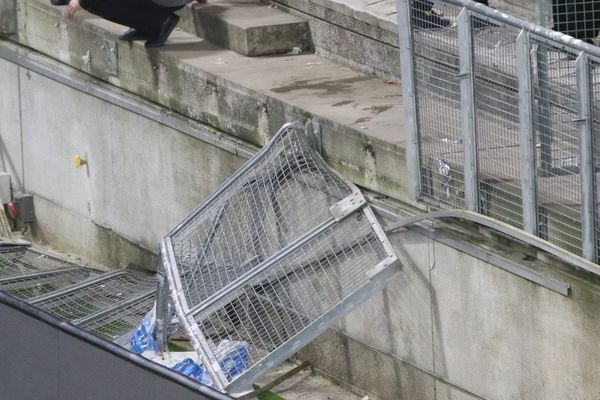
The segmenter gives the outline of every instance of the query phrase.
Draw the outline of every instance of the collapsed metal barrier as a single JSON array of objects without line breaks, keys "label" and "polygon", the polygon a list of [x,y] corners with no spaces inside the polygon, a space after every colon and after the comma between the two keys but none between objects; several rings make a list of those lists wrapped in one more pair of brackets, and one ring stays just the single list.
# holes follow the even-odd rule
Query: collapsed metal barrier
[{"label": "collapsed metal barrier", "polygon": [[27,302],[47,312],[84,330],[121,345],[125,346],[142,319],[153,307],[156,297],[156,280],[153,275],[125,270],[108,272],[64,260],[41,250],[35,249],[28,244],[7,243],[0,245],[0,291]]},{"label": "collapsed metal barrier", "polygon": [[[396,271],[397,258],[379,223],[359,190],[350,182],[327,166],[317,151],[303,126],[295,123],[283,126],[267,145],[164,238],[161,244],[162,266],[171,300],[180,322],[217,388],[233,393],[244,391],[261,376],[300,349],[382,287]],[[159,293],[157,323],[160,329],[170,319],[165,292]],[[232,360],[243,360],[243,368],[231,368]]]}]

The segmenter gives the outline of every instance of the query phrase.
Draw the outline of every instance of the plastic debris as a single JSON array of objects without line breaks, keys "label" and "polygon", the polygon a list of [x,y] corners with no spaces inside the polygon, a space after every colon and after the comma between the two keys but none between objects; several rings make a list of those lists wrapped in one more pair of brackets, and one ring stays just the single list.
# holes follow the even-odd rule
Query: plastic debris
[{"label": "plastic debris", "polygon": [[131,351],[138,354],[142,354],[146,351],[152,351],[156,352],[158,349],[157,345],[153,336],[156,320],[156,305],[146,315],[130,341]]},{"label": "plastic debris", "polygon": [[[224,354],[218,359],[221,370],[225,373],[227,379],[232,379],[246,370],[248,361],[248,347],[247,343],[238,341],[223,340],[215,350],[215,354]],[[190,358],[186,358],[174,365],[171,369],[187,376],[206,386],[216,387],[209,373],[203,368],[202,364],[198,364]]]},{"label": "plastic debris", "polygon": [[292,50],[287,54],[294,55],[298,55],[302,53],[302,49],[299,47],[293,47]]},{"label": "plastic debris", "polygon": [[448,163],[444,160],[438,158],[436,159],[435,160],[435,167],[438,172],[439,173],[444,176],[449,176],[450,174],[451,169]]},{"label": "plastic debris", "polygon": [[229,380],[245,371],[247,369],[248,355],[248,345],[244,342],[237,341],[223,340],[216,349],[215,354],[225,354],[219,361],[219,365]]}]

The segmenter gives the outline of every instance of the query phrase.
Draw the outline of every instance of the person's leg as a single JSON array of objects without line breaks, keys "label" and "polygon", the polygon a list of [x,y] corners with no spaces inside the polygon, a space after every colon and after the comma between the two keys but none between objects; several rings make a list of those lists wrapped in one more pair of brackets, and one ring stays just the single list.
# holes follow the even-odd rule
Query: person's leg
[{"label": "person's leg", "polygon": [[171,13],[170,8],[161,7],[157,5],[150,0],[80,0],[81,6],[91,13],[110,21],[133,28],[142,33],[153,34]]},{"label": "person's leg", "polygon": [[178,23],[180,18],[178,15],[174,14],[174,12],[184,7],[183,6],[171,7],[165,7],[157,6],[164,10],[168,14],[164,21],[160,25],[148,39],[145,44],[145,47],[149,48],[153,48],[160,47],[164,44],[175,27]]}]

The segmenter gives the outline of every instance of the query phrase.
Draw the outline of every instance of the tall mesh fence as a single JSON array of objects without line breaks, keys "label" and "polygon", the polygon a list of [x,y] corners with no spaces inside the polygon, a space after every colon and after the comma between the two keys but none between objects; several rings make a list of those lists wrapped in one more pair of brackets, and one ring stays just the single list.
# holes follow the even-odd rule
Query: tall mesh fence
[{"label": "tall mesh fence", "polygon": [[[573,41],[527,22],[496,14],[481,12],[482,6],[459,0],[447,0],[434,2],[401,0],[407,11],[398,14],[407,21],[399,21],[402,36],[410,37],[410,43],[401,48],[403,62],[413,62],[413,76],[403,76],[405,95],[409,102],[414,91],[416,146],[407,151],[419,154],[418,196],[423,200],[445,208],[468,208],[526,230],[559,246],[596,262],[598,254],[598,217],[594,218],[591,229],[582,223],[590,215],[597,215],[596,177],[583,184],[587,175],[595,176],[598,165],[598,144],[595,138],[591,159],[582,164],[582,134],[598,137],[598,78],[596,70],[600,49]],[[586,5],[561,6],[560,10],[572,10],[563,31],[574,26],[571,20],[580,18],[589,11],[582,26],[589,31],[595,29],[596,5],[586,1]],[[591,213],[583,215],[589,207],[596,208]],[[590,99],[581,96],[590,90]],[[532,150],[524,145],[529,142]]]},{"label": "tall mesh fence", "polygon": [[[173,301],[179,317],[217,387],[231,391],[245,389],[273,366],[287,358],[380,287],[393,271],[396,258],[387,239],[359,191],[350,183],[326,166],[302,126],[289,123],[277,133],[266,147],[163,240],[163,258]],[[228,369],[226,360],[243,360],[243,369]]]}]

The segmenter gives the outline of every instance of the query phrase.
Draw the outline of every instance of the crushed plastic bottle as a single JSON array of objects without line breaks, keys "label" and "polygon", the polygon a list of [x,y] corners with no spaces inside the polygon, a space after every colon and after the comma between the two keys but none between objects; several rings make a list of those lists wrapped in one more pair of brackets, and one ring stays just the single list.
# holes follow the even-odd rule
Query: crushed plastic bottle
[{"label": "crushed plastic bottle", "polygon": [[[217,355],[220,367],[228,380],[232,379],[244,372],[247,368],[248,364],[248,347],[247,343],[238,341],[223,340],[214,351]],[[206,386],[216,387],[209,373],[205,369],[202,364],[198,364],[189,357],[171,367],[171,369],[187,376]]]},{"label": "crushed plastic bottle", "polygon": [[138,354],[142,354],[146,351],[157,351],[158,348],[153,336],[156,320],[156,305],[146,315],[131,339],[130,342],[131,351]]}]

